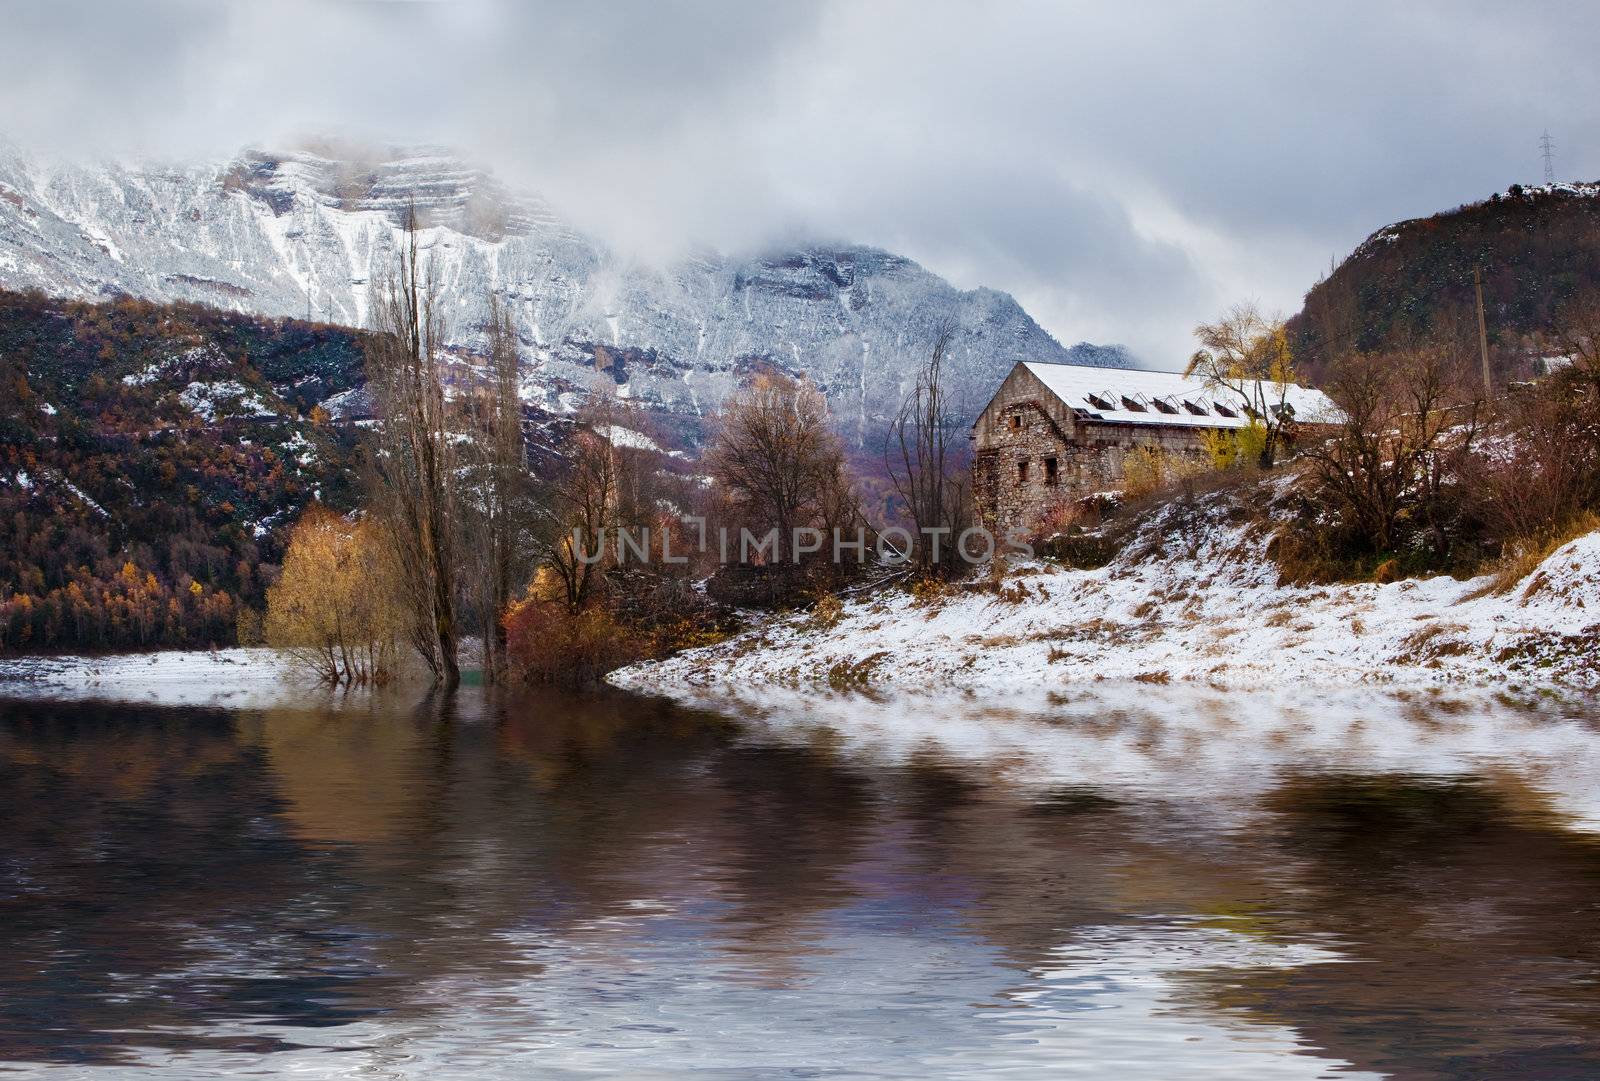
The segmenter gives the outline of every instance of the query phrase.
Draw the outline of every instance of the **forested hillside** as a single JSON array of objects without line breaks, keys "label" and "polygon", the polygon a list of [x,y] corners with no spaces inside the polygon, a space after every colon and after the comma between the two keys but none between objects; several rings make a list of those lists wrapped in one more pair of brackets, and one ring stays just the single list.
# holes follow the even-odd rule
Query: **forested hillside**
[{"label": "forested hillside", "polygon": [[103,649],[231,643],[241,607],[258,610],[282,552],[280,532],[313,497],[338,507],[351,503],[357,428],[335,426],[320,404],[360,380],[362,358],[359,332],[331,326],[245,316],[192,305],[157,305],[130,299],[94,304],[48,299],[37,293],[0,292],[0,650]]},{"label": "forested hillside", "polygon": [[1462,340],[1477,355],[1473,268],[1481,267],[1492,362],[1502,378],[1525,375],[1534,337],[1550,330],[1561,305],[1575,296],[1600,291],[1600,184],[1562,184],[1543,188],[1512,187],[1508,192],[1452,210],[1387,226],[1373,235],[1307,294],[1304,309],[1289,322],[1297,356],[1314,377],[1323,373],[1331,359],[1349,348],[1373,353],[1401,349],[1425,340]]}]

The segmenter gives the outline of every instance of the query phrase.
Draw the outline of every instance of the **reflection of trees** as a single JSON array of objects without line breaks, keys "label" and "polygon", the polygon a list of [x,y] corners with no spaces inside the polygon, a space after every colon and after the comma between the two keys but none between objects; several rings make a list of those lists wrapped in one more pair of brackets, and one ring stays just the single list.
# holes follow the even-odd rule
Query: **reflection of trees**
[{"label": "reflection of trees", "polygon": [[[774,976],[799,948],[794,936],[808,915],[836,903],[847,890],[838,880],[862,827],[863,783],[849,771],[809,751],[736,743],[728,721],[621,696],[542,693],[506,697],[454,725],[426,703],[412,710],[322,715],[288,711],[266,714],[243,729],[264,751],[282,801],[281,819],[302,843],[339,855],[341,920],[361,929],[363,962],[393,985],[420,987],[468,978],[479,988],[529,979],[538,942],[576,934],[601,947],[607,934],[624,943],[642,900],[715,925],[714,935],[742,961]],[[405,1004],[362,997],[369,1007]]]},{"label": "reflection of trees", "polygon": [[870,822],[864,780],[826,756],[804,748],[736,742],[727,720],[621,696],[542,696],[512,704],[501,723],[501,747],[526,769],[537,787],[539,855],[570,908],[585,918],[624,909],[638,899],[654,899],[716,921],[724,946],[769,976],[781,976],[793,955],[803,951],[795,936],[808,916],[838,903],[849,888],[839,879]]},{"label": "reflection of trees", "polygon": [[[475,698],[260,714],[77,705],[0,705],[0,942],[0,1058],[101,1057],[133,1030],[147,1046],[202,1046],[208,1023],[251,1018],[318,1026],[376,1015],[408,1018],[535,982],[546,945],[580,943],[587,958],[635,965],[663,913],[678,934],[716,952],[725,973],[782,988],[821,961],[836,932],[962,938],[990,946],[1023,985],[1081,931],[1164,917],[1222,916],[1239,933],[1328,944],[1359,964],[1193,973],[1184,979],[1194,1008],[1282,1022],[1356,1066],[1419,1077],[1489,1074],[1507,1056],[1571,1074],[1597,1019],[1596,853],[1529,812],[1535,800],[1478,783],[1316,776],[1291,779],[1268,797],[1265,817],[1217,822],[1204,801],[1171,804],[1083,787],[1021,794],[931,751],[899,766],[863,767],[821,738],[811,745],[760,741],[722,720],[628,697],[540,694],[487,701]],[[22,1040],[41,1014],[61,1017],[61,1029]]]},{"label": "reflection of trees", "polygon": [[274,710],[241,720],[240,733],[263,752],[282,802],[282,820],[294,836],[310,844],[360,845],[392,841],[413,830],[435,784],[435,761],[425,727],[400,721],[387,711],[343,711],[335,720],[320,711]]},{"label": "reflection of trees", "polygon": [[[0,705],[0,889],[0,1060],[92,1061],[113,1056],[125,1032],[140,1032],[143,1045],[176,1049],[222,1045],[267,1051],[279,1045],[269,1037],[217,1040],[198,1029],[207,1022],[258,1015],[265,1004],[286,1022],[318,1023],[341,1014],[338,1006],[324,1002],[316,949],[271,957],[270,929],[282,936],[323,930],[292,915],[295,902],[320,890],[320,870],[269,827],[275,800],[254,756],[234,739],[231,715],[222,711],[43,703]],[[225,938],[253,957],[218,958],[216,946],[200,944],[204,927],[229,928]],[[301,974],[295,982],[272,981],[273,966]]]}]

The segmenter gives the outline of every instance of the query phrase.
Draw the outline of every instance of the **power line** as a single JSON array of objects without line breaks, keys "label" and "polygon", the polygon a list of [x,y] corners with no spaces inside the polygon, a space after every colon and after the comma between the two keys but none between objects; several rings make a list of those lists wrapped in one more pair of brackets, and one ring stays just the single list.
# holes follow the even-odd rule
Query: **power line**
[{"label": "power line", "polygon": [[1555,184],[1555,176],[1553,164],[1554,145],[1547,128],[1540,139],[1544,169],[1544,184],[1549,185]]}]

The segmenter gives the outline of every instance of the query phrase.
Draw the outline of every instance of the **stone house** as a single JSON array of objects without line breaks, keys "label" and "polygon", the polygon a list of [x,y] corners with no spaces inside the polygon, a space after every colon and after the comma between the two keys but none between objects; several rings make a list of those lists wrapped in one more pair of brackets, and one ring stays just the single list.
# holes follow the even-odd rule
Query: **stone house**
[{"label": "stone house", "polygon": [[[1242,429],[1251,423],[1252,410],[1244,398],[1179,373],[1065,364],[1018,362],[974,423],[973,489],[980,520],[1001,531],[1029,527],[1054,506],[1100,492],[1121,490],[1127,456],[1144,447],[1170,458],[1208,461],[1207,432]],[[1283,398],[1297,423],[1331,423],[1339,411],[1321,391],[1290,384]],[[1265,400],[1276,403],[1280,388],[1268,384]]]}]

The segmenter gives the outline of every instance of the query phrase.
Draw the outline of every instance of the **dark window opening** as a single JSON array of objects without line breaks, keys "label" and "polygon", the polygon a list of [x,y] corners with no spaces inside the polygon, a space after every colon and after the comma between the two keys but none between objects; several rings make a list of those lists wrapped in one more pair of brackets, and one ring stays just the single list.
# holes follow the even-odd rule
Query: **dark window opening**
[{"label": "dark window opening", "polygon": [[1055,456],[1044,459],[1045,471],[1045,479],[1047,484],[1053,484],[1057,483],[1058,477],[1058,460]]},{"label": "dark window opening", "polygon": [[1020,429],[1022,420],[1020,414],[1013,413],[1008,416],[1008,422],[1011,429],[1015,430]]},{"label": "dark window opening", "polygon": [[1029,463],[1026,459],[1017,463],[1017,479],[1019,484],[1026,483],[1028,479]]}]

